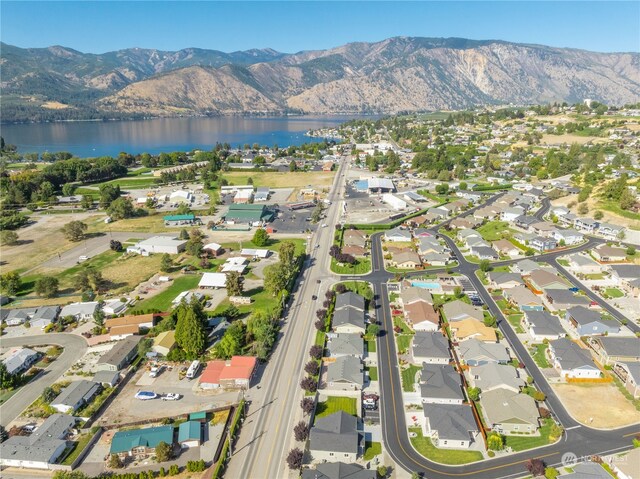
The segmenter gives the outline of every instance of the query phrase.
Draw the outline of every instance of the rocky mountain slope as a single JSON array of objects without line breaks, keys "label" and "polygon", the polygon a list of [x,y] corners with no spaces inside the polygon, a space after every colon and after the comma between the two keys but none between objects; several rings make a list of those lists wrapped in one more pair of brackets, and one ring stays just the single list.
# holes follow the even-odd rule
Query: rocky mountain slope
[{"label": "rocky mountain slope", "polygon": [[131,49],[99,55],[91,55],[60,47],[44,49],[23,49],[1,44],[2,94],[66,103],[77,108],[86,106],[110,116],[129,115],[221,114],[296,111],[310,113],[396,112],[462,108],[484,104],[513,103],[522,104],[561,101],[573,102],[588,98],[616,105],[640,101],[640,53],[604,53],[502,42],[398,37],[375,43],[352,43],[332,49],[285,54],[269,50],[253,50],[228,54],[211,50],[189,49],[177,52]]}]

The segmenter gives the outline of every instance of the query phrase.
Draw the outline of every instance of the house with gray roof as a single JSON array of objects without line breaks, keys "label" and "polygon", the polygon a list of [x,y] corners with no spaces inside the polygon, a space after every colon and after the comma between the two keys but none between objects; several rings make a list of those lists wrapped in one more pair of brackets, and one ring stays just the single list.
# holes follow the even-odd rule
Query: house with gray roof
[{"label": "house with gray roof", "polygon": [[462,404],[465,398],[462,389],[462,384],[460,374],[450,365],[445,365],[424,363],[420,375],[420,392],[423,403],[438,404]]},{"label": "house with gray roof", "polygon": [[628,392],[636,399],[640,397],[640,362],[621,362],[623,361],[614,363],[613,370],[623,383]]},{"label": "house with gray roof", "polygon": [[5,320],[7,326],[16,326],[22,324],[26,321],[30,320],[32,316],[37,312],[37,308],[17,308],[15,309],[10,309]]},{"label": "house with gray roof", "polygon": [[342,356],[335,359],[335,361],[327,363],[326,389],[345,391],[361,390],[364,382],[363,370],[363,366],[360,359],[354,356]]},{"label": "house with gray roof", "polygon": [[499,259],[498,253],[492,248],[488,246],[471,246],[471,254],[476,256],[480,259],[496,260]]},{"label": "house with gray roof", "polygon": [[97,371],[107,370],[108,371],[119,371],[127,367],[132,360],[137,356],[137,347],[143,336],[131,335],[122,340],[117,342],[113,348],[101,356],[96,365]]},{"label": "house with gray roof", "polygon": [[384,240],[390,242],[410,242],[412,238],[410,231],[396,227],[392,229],[385,232],[384,236]]},{"label": "house with gray roof", "polygon": [[519,370],[510,365],[503,365],[496,363],[489,363],[482,365],[469,368],[467,376],[469,379],[469,384],[475,387],[480,388],[482,392],[487,392],[492,390],[501,388],[510,390],[514,392],[519,392],[526,382],[519,374]]},{"label": "house with gray roof", "polygon": [[566,320],[579,336],[603,335],[605,334],[614,334],[620,332],[620,323],[612,319],[604,319],[598,311],[588,309],[582,306],[578,306],[567,309],[565,317]]},{"label": "house with gray roof", "polygon": [[352,464],[340,462],[328,462],[319,464],[313,469],[303,469],[301,479],[377,479],[377,471],[374,469],[366,469],[362,466],[358,464]]},{"label": "house with gray roof", "polygon": [[616,362],[640,362],[640,338],[636,337],[614,337],[601,336],[597,337],[593,337],[588,340],[588,345],[592,348],[596,355],[596,359],[603,365],[611,365]]},{"label": "house with gray roof", "polygon": [[571,291],[567,289],[544,289],[544,296],[547,301],[550,311],[556,311],[567,310],[574,307],[589,307],[590,301],[587,297],[575,294]]},{"label": "house with gray roof", "polygon": [[443,305],[442,310],[447,320],[450,322],[460,321],[469,318],[475,319],[479,321],[484,321],[484,314],[482,309],[471,305],[460,300],[454,300]]},{"label": "house with gray roof", "polygon": [[524,285],[524,281],[522,280],[521,275],[517,273],[503,272],[489,272],[487,275],[491,286],[501,289],[507,289],[512,288],[518,286]]},{"label": "house with gray roof", "polygon": [[364,342],[362,338],[359,334],[355,334],[343,333],[339,334],[333,333],[327,333],[327,339],[326,348],[329,357],[353,356],[362,359],[364,355]]},{"label": "house with gray roof", "polygon": [[547,269],[539,268],[529,273],[529,281],[534,288],[539,292],[549,289],[567,289],[571,286],[567,281],[556,274],[555,270],[551,271]]},{"label": "house with gray roof", "polygon": [[412,353],[414,362],[418,363],[441,364],[449,364],[451,360],[451,354],[449,348],[449,342],[441,332],[437,331],[433,332],[417,331],[412,340]]},{"label": "house with gray roof", "polygon": [[581,242],[585,239],[583,233],[579,232],[572,228],[568,229],[557,229],[552,233],[552,237],[560,244],[564,241],[564,245],[573,245]]},{"label": "house with gray roof", "polygon": [[332,329],[337,333],[344,333],[365,334],[365,321],[364,312],[350,307],[343,307],[342,309],[336,310],[334,312],[332,320]]},{"label": "house with gray roof", "polygon": [[562,378],[601,378],[601,372],[594,362],[588,350],[582,348],[572,341],[566,338],[563,338],[549,342],[548,350],[551,361],[554,367],[560,374]]},{"label": "house with gray roof", "polygon": [[361,443],[362,438],[357,429],[357,418],[348,414],[343,411],[339,411],[325,417],[317,418],[309,433],[309,451],[314,461],[336,461],[355,462],[361,451]]},{"label": "house with gray roof", "polygon": [[450,254],[430,252],[422,255],[422,260],[425,265],[436,266],[443,266],[447,264],[451,259]]},{"label": "house with gray roof", "polygon": [[558,317],[553,315],[546,311],[526,311],[521,321],[523,327],[535,341],[541,342],[545,340],[552,340],[561,338],[566,336],[566,332],[562,326]]},{"label": "house with gray roof", "polygon": [[539,264],[529,259],[525,259],[518,262],[513,265],[512,268],[513,271],[521,274],[522,275],[528,275],[533,271],[540,268]]},{"label": "house with gray roof", "polygon": [[427,289],[412,286],[410,287],[403,288],[399,296],[400,301],[404,307],[417,301],[422,301],[428,304],[433,304],[433,299],[431,293]]},{"label": "house with gray roof", "polygon": [[474,338],[470,338],[460,343],[458,347],[461,360],[468,366],[480,366],[488,363],[507,364],[510,360],[510,355],[508,350],[503,344],[486,342],[480,341]]},{"label": "house with gray roof", "polygon": [[335,308],[336,311],[342,309],[349,308],[361,311],[365,311],[365,301],[364,297],[358,294],[351,291],[346,292],[341,294],[336,295]]},{"label": "house with gray roof", "polygon": [[532,311],[542,311],[544,308],[542,300],[536,295],[531,292],[526,286],[522,285],[503,290],[503,296],[511,303],[517,307],[521,312]]},{"label": "house with gray roof", "polygon": [[538,409],[535,400],[527,394],[517,393],[507,389],[501,388],[482,393],[480,401],[487,423],[493,430],[501,434],[509,435],[516,434],[534,434],[537,430],[539,426],[539,418]]},{"label": "house with gray roof", "polygon": [[448,449],[466,449],[477,440],[479,433],[479,429],[470,406],[463,404],[423,404],[423,419],[422,428],[424,437],[430,437],[434,445],[439,448]]},{"label": "house with gray roof", "polygon": [[78,321],[84,321],[93,320],[95,312],[99,309],[99,304],[96,300],[92,302],[80,302],[72,303],[68,305],[64,306],[60,312],[60,317],[64,318],[68,316],[74,317],[73,318]]},{"label": "house with gray roof", "polygon": [[577,272],[584,274],[597,274],[602,272],[603,267],[591,258],[591,257],[581,253],[575,253],[566,257],[568,261],[571,268]]},{"label": "house with gray roof", "polygon": [[93,377],[92,381],[103,385],[103,387],[113,387],[119,382],[120,378],[120,373],[117,371],[110,371],[105,370],[99,371]]},{"label": "house with gray roof", "polygon": [[99,393],[102,388],[100,384],[92,381],[84,380],[72,382],[65,388],[61,392],[50,404],[53,408],[62,413],[72,413],[90,403],[93,398]]},{"label": "house with gray roof", "polygon": [[41,306],[37,310],[30,320],[31,327],[36,328],[43,329],[54,322],[57,318],[60,311],[60,306]]},{"label": "house with gray roof", "polygon": [[29,348],[18,348],[11,351],[3,361],[7,370],[7,373],[11,375],[18,374],[28,371],[31,367],[40,357],[39,353]]},{"label": "house with gray roof", "polygon": [[66,439],[78,420],[70,415],[56,413],[51,416],[29,436],[14,435],[3,442],[0,448],[0,465],[8,467],[47,469],[63,454],[67,446]]}]

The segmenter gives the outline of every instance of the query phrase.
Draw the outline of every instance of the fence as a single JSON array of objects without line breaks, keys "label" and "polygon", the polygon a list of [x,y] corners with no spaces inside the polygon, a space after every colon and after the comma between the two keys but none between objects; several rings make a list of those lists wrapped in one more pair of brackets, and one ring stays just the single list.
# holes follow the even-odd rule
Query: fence
[{"label": "fence", "polygon": [[245,401],[243,398],[238,405],[235,410],[228,429],[228,433],[223,446],[218,456],[218,459],[213,470],[212,479],[216,479],[221,478],[227,463],[230,448],[232,447],[232,443],[235,439],[235,433],[238,427],[240,420],[243,418],[245,409]]}]

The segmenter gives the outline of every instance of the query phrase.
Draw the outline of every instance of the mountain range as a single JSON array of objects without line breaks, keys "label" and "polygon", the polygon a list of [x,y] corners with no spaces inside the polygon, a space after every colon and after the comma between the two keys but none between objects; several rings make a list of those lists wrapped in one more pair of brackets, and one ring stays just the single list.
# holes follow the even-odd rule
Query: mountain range
[{"label": "mountain range", "polygon": [[287,54],[268,49],[257,49],[228,53],[212,50],[191,48],[174,52],[135,48],[100,54],[89,54],[59,46],[25,49],[1,43],[0,56],[3,121],[34,121],[52,119],[111,118],[157,116],[283,113],[292,112],[314,114],[366,113],[390,113],[468,108],[473,106],[510,103],[528,104],[558,101],[576,102],[588,98],[615,105],[638,102],[640,98],[640,53],[602,53],[492,40],[481,41],[452,38],[395,37],[377,43],[351,43],[336,48]]}]

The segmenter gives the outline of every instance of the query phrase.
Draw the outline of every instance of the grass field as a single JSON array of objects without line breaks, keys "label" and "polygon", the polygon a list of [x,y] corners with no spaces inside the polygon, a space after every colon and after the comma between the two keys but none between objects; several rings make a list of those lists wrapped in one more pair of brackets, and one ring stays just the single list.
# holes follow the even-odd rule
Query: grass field
[{"label": "grass field", "polygon": [[101,183],[96,183],[84,186],[98,187],[101,185],[120,185],[121,190],[132,189],[143,189],[156,186],[160,183],[160,179],[152,176],[147,176],[143,177],[137,176],[130,176],[126,177],[120,178]]},{"label": "grass field", "polygon": [[624,293],[617,288],[608,288],[605,290],[605,294],[610,297],[616,299],[614,298],[619,298],[624,297]]},{"label": "grass field", "polygon": [[548,348],[548,344],[539,344],[535,346],[535,350],[532,354],[532,357],[538,366],[542,368],[549,368],[552,366],[549,362],[546,357],[546,352]]},{"label": "grass field", "polygon": [[408,392],[414,392],[414,386],[416,374],[421,368],[421,367],[413,365],[409,365],[406,369],[402,369],[401,372],[402,383],[403,387],[403,391]]},{"label": "grass field", "polygon": [[[274,306],[275,298],[266,292],[263,287],[258,287],[251,290],[245,290],[243,294],[245,296],[250,296],[253,301],[249,304],[241,304],[235,305],[241,314],[248,314],[256,310],[269,310]],[[232,304],[227,297],[218,306],[212,314],[214,316],[219,314]]]},{"label": "grass field", "polygon": [[485,224],[475,229],[487,241],[495,241],[511,235],[514,231],[509,228],[509,223],[505,221],[490,221]]},{"label": "grass field", "polygon": [[466,464],[482,460],[483,458],[482,453],[475,451],[444,449],[440,449],[435,447],[429,438],[423,436],[421,428],[409,428],[409,433],[415,433],[416,436],[410,438],[413,447],[423,456],[436,462],[444,464]]},{"label": "grass field", "polygon": [[506,446],[510,447],[516,452],[546,445],[555,442],[558,438],[551,435],[555,424],[552,419],[543,419],[543,423],[539,430],[541,436],[526,436],[522,435],[506,436]]},{"label": "grass field", "polygon": [[377,350],[376,341],[374,340],[367,340],[366,343],[367,347],[367,351],[370,353],[375,353]]},{"label": "grass field", "polygon": [[108,224],[104,223],[104,217],[102,216],[95,219],[89,218],[86,222],[88,226],[88,233],[113,231],[134,232],[157,233],[168,232],[172,231],[178,234],[179,228],[168,228],[164,226],[163,215],[158,213],[143,217],[118,220]]},{"label": "grass field", "polygon": [[370,380],[373,381],[377,381],[378,379],[378,372],[377,367],[373,366],[369,366],[371,367],[367,367],[366,369],[369,373]]},{"label": "grass field", "polygon": [[142,301],[135,305],[133,309],[138,310],[147,310],[156,309],[162,311],[170,309],[172,301],[180,292],[196,288],[201,278],[201,275],[185,275],[175,278],[170,286],[165,290],[155,296]]},{"label": "grass field", "polygon": [[325,402],[318,402],[316,409],[316,417],[324,417],[337,412],[342,411],[353,416],[357,416],[357,402],[356,398],[340,397],[329,396]]},{"label": "grass field", "polygon": [[364,461],[370,461],[376,456],[382,453],[382,447],[380,442],[375,442],[365,441],[365,452],[363,458]]},{"label": "grass field", "polygon": [[332,185],[335,172],[330,172],[314,171],[312,172],[228,172],[224,173],[224,178],[228,181],[230,185],[246,185],[248,178],[251,178],[254,186],[267,186],[273,188],[300,188],[310,186],[316,188],[329,187]]}]

